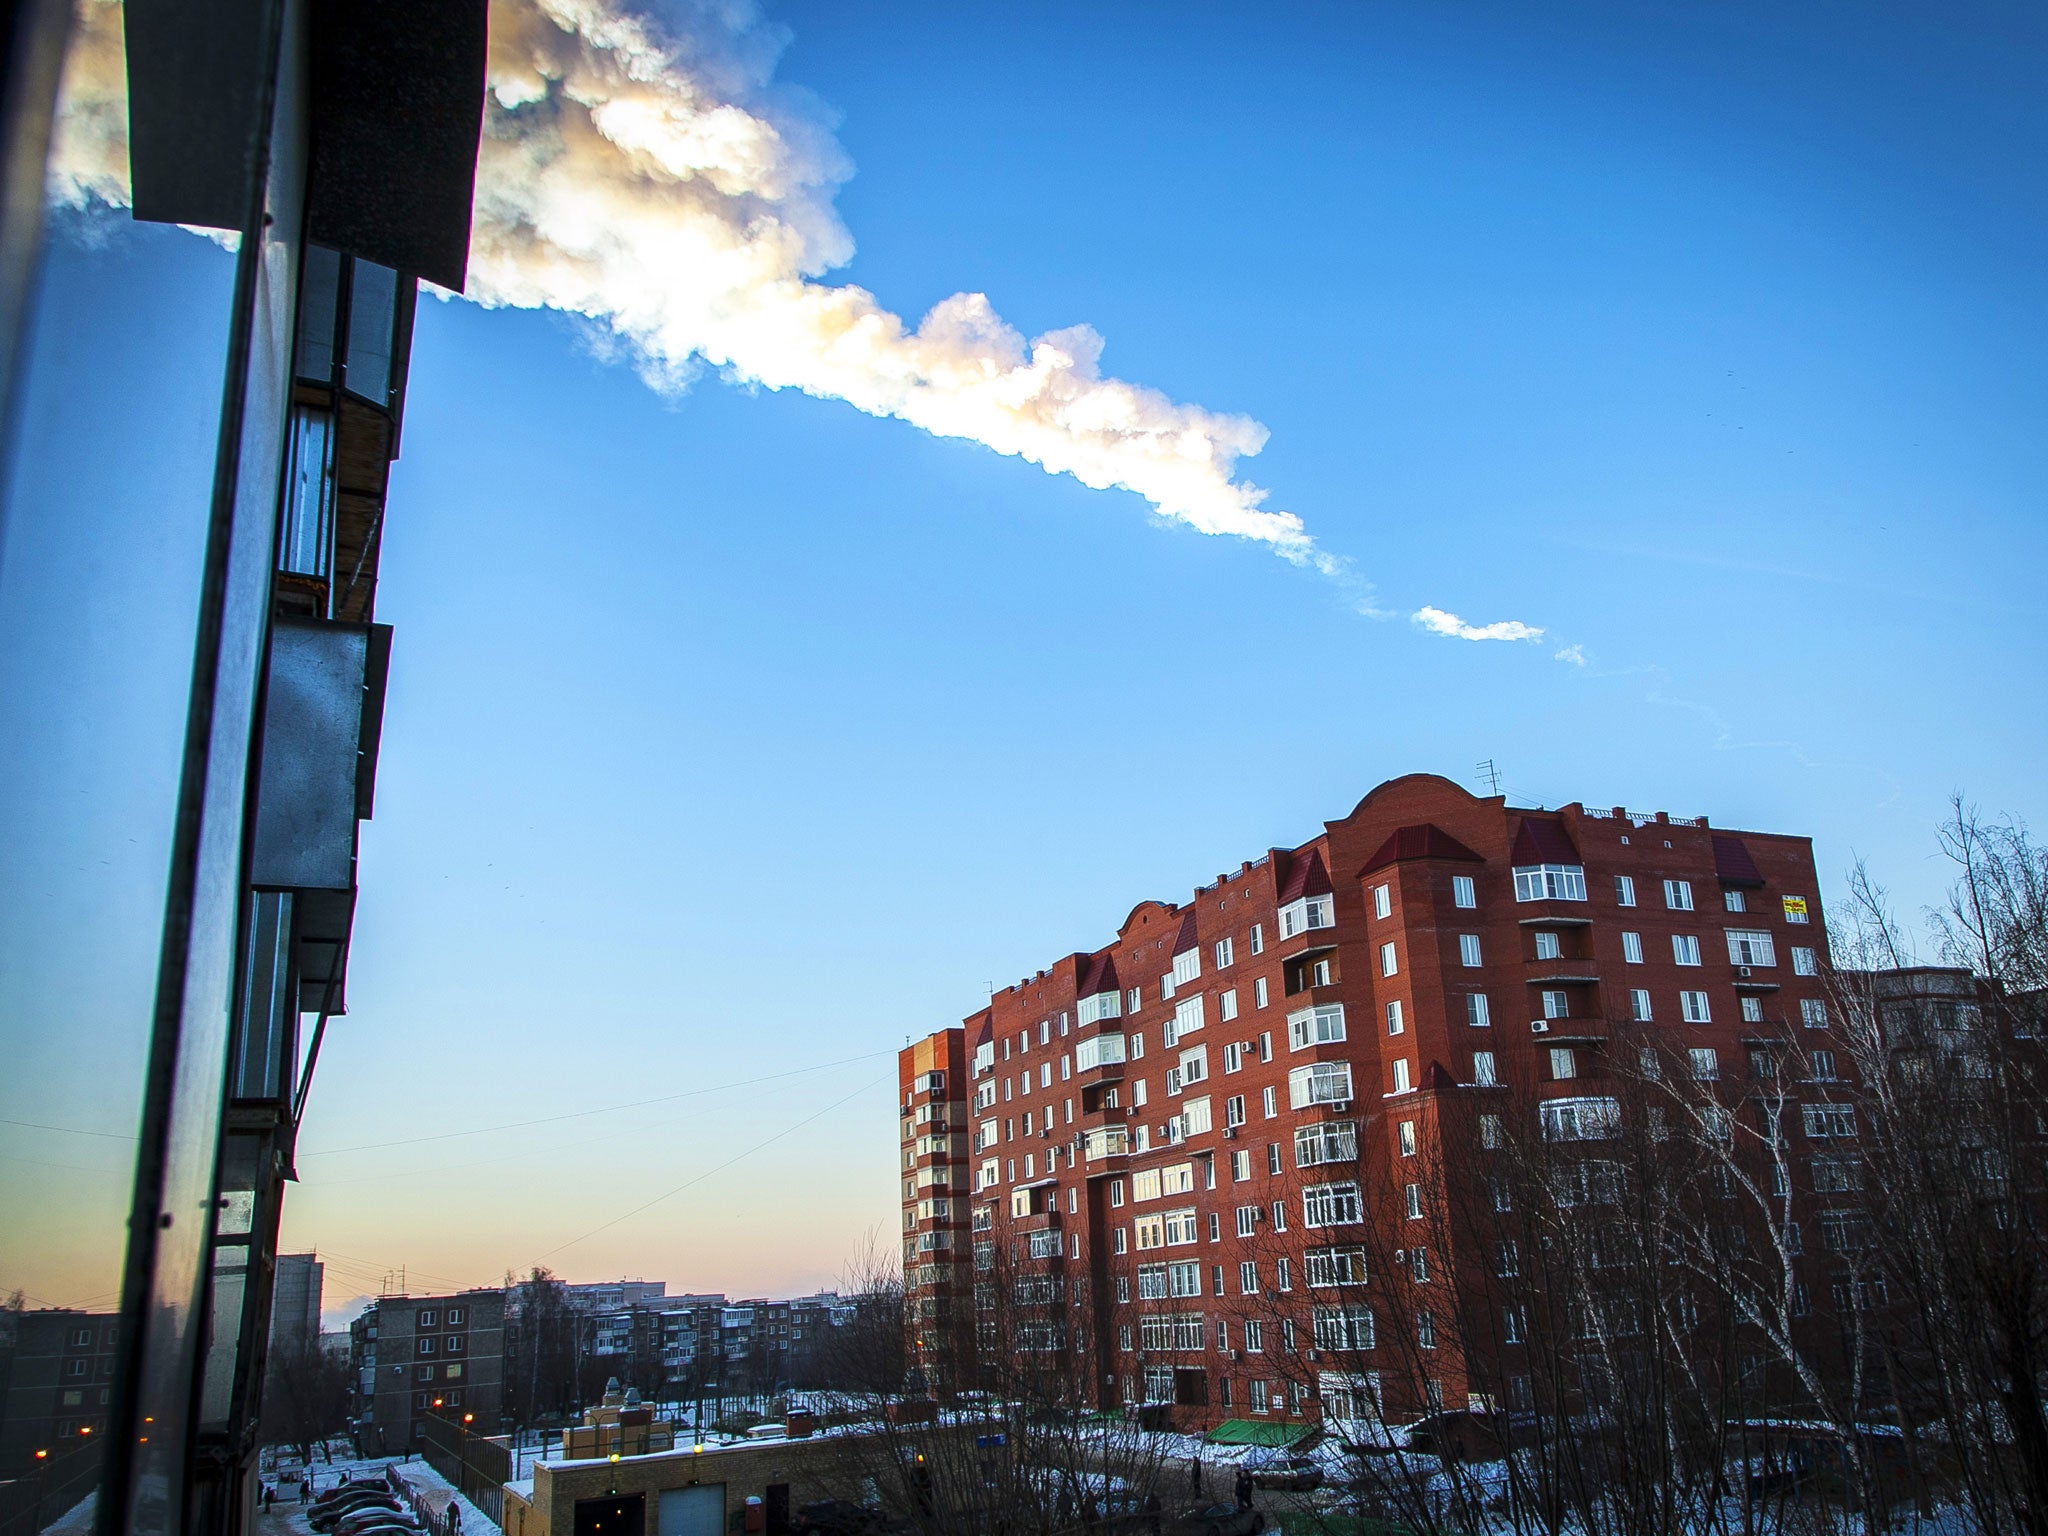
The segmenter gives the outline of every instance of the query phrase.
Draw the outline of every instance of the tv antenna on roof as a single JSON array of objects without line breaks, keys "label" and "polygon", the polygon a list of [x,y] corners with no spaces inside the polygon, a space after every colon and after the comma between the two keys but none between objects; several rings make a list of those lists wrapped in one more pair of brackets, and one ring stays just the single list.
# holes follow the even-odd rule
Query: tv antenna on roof
[{"label": "tv antenna on roof", "polygon": [[1500,773],[1493,759],[1487,759],[1476,765],[1476,773],[1488,783],[1490,793],[1497,796],[1501,793],[1500,780]]}]

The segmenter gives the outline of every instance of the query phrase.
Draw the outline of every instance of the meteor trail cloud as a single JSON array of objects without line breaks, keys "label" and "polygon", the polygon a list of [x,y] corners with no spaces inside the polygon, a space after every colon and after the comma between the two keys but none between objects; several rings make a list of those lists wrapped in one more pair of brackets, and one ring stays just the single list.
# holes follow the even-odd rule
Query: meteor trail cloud
[{"label": "meteor trail cloud", "polygon": [[[1347,562],[1322,551],[1295,513],[1267,508],[1268,492],[1237,475],[1238,462],[1263,448],[1268,429],[1248,417],[1207,410],[1101,372],[1102,336],[1081,324],[1026,339],[979,293],[955,293],[912,326],[863,288],[818,281],[854,252],[832,198],[852,167],[816,113],[771,79],[784,36],[747,4],[688,5],[672,33],[608,0],[492,0],[486,101],[467,296],[488,307],[546,308],[586,317],[625,342],[651,386],[678,391],[706,364],[741,382],[841,400],[870,415],[902,419],[936,436],[966,439],[1098,488],[1134,491],[1166,518],[1206,534],[1242,537],[1355,588]],[[118,0],[80,0],[53,161],[53,195],[72,203],[127,201],[124,82]],[[1474,639],[1535,637],[1517,622],[1448,628],[1415,614],[1431,631]]]}]

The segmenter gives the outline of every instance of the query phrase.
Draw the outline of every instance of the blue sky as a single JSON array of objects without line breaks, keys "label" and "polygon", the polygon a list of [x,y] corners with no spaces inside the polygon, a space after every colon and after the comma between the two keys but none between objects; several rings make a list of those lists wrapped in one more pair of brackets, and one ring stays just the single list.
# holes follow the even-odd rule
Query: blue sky
[{"label": "blue sky", "polygon": [[[1310,835],[1384,777],[1497,762],[1515,799],[1653,808],[1813,837],[1827,892],[1861,853],[1910,912],[1939,896],[1931,833],[1951,789],[2024,816],[2040,805],[2048,122],[2035,89],[2048,47],[2040,14],[1979,9],[1967,34],[1905,7],[787,5],[780,80],[830,106],[857,173],[836,199],[859,252],[839,274],[910,317],[958,290],[981,290],[1026,334],[1084,321],[1106,336],[1105,370],[1272,430],[1245,472],[1371,582],[1390,619],[1360,618],[1340,588],[1253,545],[1162,523],[1141,502],[828,401],[701,378],[681,397],[653,393],[584,321],[423,300],[378,603],[397,630],[377,816],[367,831],[351,1005],[324,1056],[285,1240],[337,1253],[330,1305],[387,1267],[473,1284],[541,1259],[572,1277],[663,1275],[682,1288],[785,1292],[830,1280],[865,1232],[893,1233],[893,1050],[1065,952],[1102,943],[1139,898],[1175,898],[1242,858]],[[103,475],[137,528],[156,515],[142,489],[202,451],[217,369],[179,364],[224,296],[227,258],[191,237],[100,221],[59,234],[29,444]],[[1544,643],[1475,643],[1429,635],[1404,617],[1422,604],[1544,627]],[[698,1097],[477,1137],[341,1151],[688,1092]],[[132,396],[169,424],[105,450],[103,412]],[[136,559],[112,578],[177,609]]]}]

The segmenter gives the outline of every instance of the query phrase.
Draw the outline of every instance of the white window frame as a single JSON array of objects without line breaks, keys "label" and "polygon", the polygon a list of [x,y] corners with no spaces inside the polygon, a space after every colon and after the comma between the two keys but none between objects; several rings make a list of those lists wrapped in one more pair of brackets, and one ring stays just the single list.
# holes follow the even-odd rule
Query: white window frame
[{"label": "white window frame", "polygon": [[1354,1096],[1351,1063],[1345,1061],[1308,1063],[1289,1072],[1289,1089],[1290,1107],[1298,1109],[1322,1104],[1349,1103]]},{"label": "white window frame", "polygon": [[1490,1007],[1486,993],[1466,993],[1466,1008],[1468,1027],[1490,1027]]},{"label": "white window frame", "polygon": [[1287,1016],[1290,1052],[1321,1045],[1343,1042],[1348,1036],[1342,1003],[1328,1003],[1297,1010]]},{"label": "white window frame", "polygon": [[1684,1022],[1692,1024],[1705,1024],[1711,1022],[1711,1009],[1708,994],[1702,990],[1682,990],[1680,994],[1681,1016]]},{"label": "white window frame", "polygon": [[1639,932],[1625,931],[1621,934],[1624,960],[1628,964],[1645,964],[1641,934]]},{"label": "white window frame", "polygon": [[1398,1000],[1390,1000],[1386,1006],[1386,1026],[1388,1036],[1396,1036],[1405,1032],[1402,1001]]},{"label": "white window frame", "polygon": [[1473,1082],[1475,1086],[1488,1087],[1497,1086],[1498,1082],[1495,1055],[1492,1051],[1474,1051],[1473,1056]]},{"label": "white window frame", "polygon": [[1388,918],[1391,914],[1391,886],[1385,882],[1373,887],[1372,897],[1374,917],[1378,919]]},{"label": "white window frame", "polygon": [[1391,977],[1399,973],[1397,944],[1390,940],[1382,943],[1379,947],[1380,974],[1384,977]]},{"label": "white window frame", "polygon": [[1773,938],[1769,931],[1730,929],[1725,932],[1730,965],[1756,967],[1775,967],[1776,963]]},{"label": "white window frame", "polygon": [[1690,911],[1695,910],[1691,881],[1676,879],[1667,879],[1662,882],[1667,910]]},{"label": "white window frame", "polygon": [[1674,934],[1672,938],[1673,963],[1683,967],[1697,967],[1702,964],[1700,945],[1696,935]]},{"label": "white window frame", "polygon": [[1631,1010],[1631,1019],[1635,1022],[1653,1022],[1653,1007],[1651,995],[1648,989],[1637,988],[1630,990]]},{"label": "white window frame", "polygon": [[1458,938],[1460,962],[1463,968],[1481,968],[1483,963],[1480,939],[1477,934],[1460,934]]},{"label": "white window frame", "polygon": [[1583,865],[1540,864],[1533,866],[1513,867],[1512,872],[1516,902],[1561,900],[1586,901]]},{"label": "white window frame", "polygon": [[1452,879],[1453,907],[1467,909],[1476,908],[1476,886],[1473,876],[1453,875]]}]

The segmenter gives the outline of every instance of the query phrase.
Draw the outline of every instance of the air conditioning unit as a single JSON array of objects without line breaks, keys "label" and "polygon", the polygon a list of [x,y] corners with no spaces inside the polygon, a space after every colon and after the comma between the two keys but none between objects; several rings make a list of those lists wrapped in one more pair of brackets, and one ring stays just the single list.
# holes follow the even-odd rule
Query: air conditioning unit
[{"label": "air conditioning unit", "polygon": [[1539,1018],[1531,1021],[1530,1026],[1533,1033],[1545,1033],[1549,1031],[1550,1023],[1547,1019]]},{"label": "air conditioning unit", "polygon": [[1397,1265],[1406,1263],[1406,1249],[1398,1249],[1393,1251],[1392,1256],[1393,1263]]},{"label": "air conditioning unit", "polygon": [[1238,1128],[1234,1126],[1226,1126],[1224,1130],[1224,1135],[1226,1139],[1235,1139],[1238,1135]]},{"label": "air conditioning unit", "polygon": [[1752,968],[1747,965],[1737,966],[1737,971],[1738,977],[1746,979],[1752,976]]},{"label": "air conditioning unit", "polygon": [[1336,1113],[1344,1113],[1349,1111],[1351,1107],[1349,1100],[1331,1101],[1326,1108]]},{"label": "air conditioning unit", "polygon": [[1312,1348],[1307,1351],[1307,1358],[1309,1362],[1314,1363],[1318,1362],[1320,1357],[1318,1351]]},{"label": "air conditioning unit", "polygon": [[1234,1360],[1240,1360],[1244,1357],[1241,1349],[1233,1348],[1231,1351],[1231,1358]]}]

